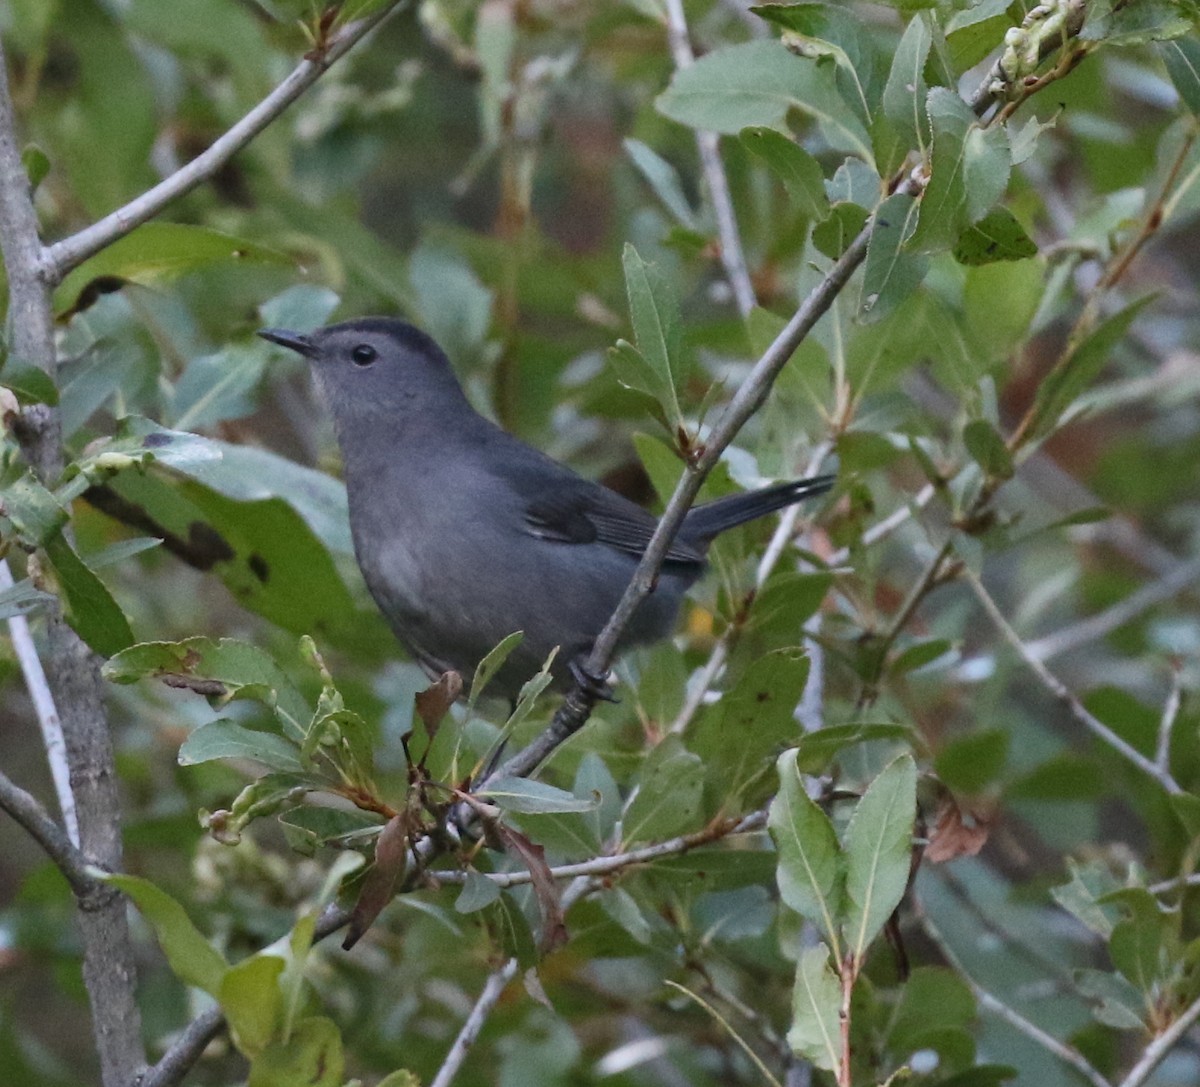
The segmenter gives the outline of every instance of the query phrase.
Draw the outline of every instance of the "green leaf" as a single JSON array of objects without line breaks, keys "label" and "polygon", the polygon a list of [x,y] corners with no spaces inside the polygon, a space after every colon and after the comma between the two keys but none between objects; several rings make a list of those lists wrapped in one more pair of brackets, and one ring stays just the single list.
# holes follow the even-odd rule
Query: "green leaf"
[{"label": "green leaf", "polygon": [[204,724],[191,732],[179,748],[177,759],[180,766],[195,765],[218,759],[234,758],[255,760],[276,771],[299,772],[305,768],[298,748],[294,743],[271,733],[253,730],[227,719],[219,719]]},{"label": "green leaf", "polygon": [[957,792],[970,795],[979,793],[998,778],[1003,769],[1009,749],[1010,733],[1006,729],[994,728],[976,731],[948,743],[937,755],[935,766],[938,775],[946,785]]},{"label": "green leaf", "polygon": [[378,1083],[376,1087],[421,1087],[420,1081],[416,1074],[408,1070],[398,1070],[388,1074]]},{"label": "green leaf", "polygon": [[866,257],[858,315],[862,323],[874,323],[892,312],[919,287],[928,270],[928,258],[905,250],[905,244],[917,228],[919,206],[912,196],[897,192],[885,200],[877,209]]},{"label": "green leaf", "polygon": [[801,773],[813,775],[823,773],[834,757],[847,748],[860,743],[887,741],[899,741],[911,744],[913,737],[912,730],[905,725],[881,723],[856,723],[829,727],[805,734],[800,738],[797,753],[797,768]]},{"label": "green leaf", "polygon": [[57,598],[52,594],[36,588],[30,578],[24,578],[0,592],[0,620],[5,620],[14,616],[23,616],[33,614],[54,604]]},{"label": "green leaf", "polygon": [[782,129],[789,110],[796,109],[814,118],[831,148],[855,153],[870,162],[873,157],[869,137],[858,115],[838,91],[834,65],[823,65],[812,59],[797,57],[777,41],[756,41],[718,48],[684,69],[677,69],[667,90],[657,100],[658,110],[668,117],[693,128],[733,135],[745,128],[758,126]]},{"label": "green leaf", "polygon": [[29,186],[29,192],[31,196],[35,193],[51,169],[50,159],[38,145],[30,143],[23,148],[21,154],[22,165],[27,175]]},{"label": "green leaf", "polygon": [[85,286],[95,280],[108,277],[145,286],[156,285],[201,268],[222,264],[262,263],[287,266],[294,263],[292,258],[282,251],[207,227],[167,222],[148,222],[114,242],[67,275],[56,294],[56,302],[74,305],[78,296]]},{"label": "green leaf", "polygon": [[910,20],[895,51],[890,71],[882,96],[882,113],[895,128],[901,145],[907,150],[924,150],[927,143],[929,128],[926,102],[928,90],[923,74],[932,39],[925,17],[917,16]]},{"label": "green leaf", "polygon": [[524,635],[522,631],[514,631],[499,642],[480,662],[476,669],[471,685],[468,701],[468,707],[473,708],[481,695],[511,654],[522,642]]},{"label": "green leaf", "polygon": [[253,1059],[266,1050],[276,1036],[283,1004],[280,977],[286,965],[282,957],[269,953],[262,953],[244,960],[225,971],[217,997],[228,1022],[237,1048],[244,1055]]},{"label": "green leaf", "polygon": [[778,853],[777,880],[784,903],[814,924],[838,952],[837,934],[843,907],[845,865],[834,828],[827,815],[808,794],[798,766],[798,751],[794,749],[782,753],[777,762],[781,788],[769,807],[768,825]]},{"label": "green leaf", "polygon": [[104,584],[74,551],[62,534],[48,540],[44,546],[45,554],[56,574],[65,600],[67,622],[98,655],[110,657],[132,645],[135,640],[127,618]]},{"label": "green leaf", "polygon": [[956,12],[947,23],[945,29],[946,40],[955,74],[961,74],[981,61],[1003,41],[1005,33],[1012,23],[1007,11],[1011,6],[1010,0],[982,0],[973,6]]},{"label": "green leaf", "polygon": [[793,993],[792,1024],[787,1034],[787,1040],[794,1052],[822,1070],[833,1071],[838,1067],[841,1052],[840,1033],[841,990],[839,981],[829,964],[829,949],[823,944],[802,950],[798,965]]},{"label": "green leaf", "polygon": [[905,984],[891,1020],[888,1038],[889,1048],[906,1053],[919,1048],[931,1029],[965,1027],[970,1025],[976,1014],[976,1002],[968,985],[953,971],[939,967],[918,967],[912,973]]},{"label": "green leaf", "polygon": [[279,816],[279,823],[283,826],[290,845],[295,849],[299,843],[307,855],[312,855],[317,846],[334,843],[341,847],[368,841],[378,834],[383,824],[378,815],[361,811],[308,805],[293,808]]},{"label": "green leaf", "polygon": [[888,674],[892,677],[898,677],[926,666],[946,655],[951,650],[951,643],[945,639],[929,639],[915,642],[905,647],[888,665]]},{"label": "green leaf", "polygon": [[600,802],[594,797],[582,797],[539,781],[523,778],[501,778],[491,782],[477,794],[480,799],[486,800],[507,811],[529,814],[541,814],[594,811]]},{"label": "green leaf", "polygon": [[1004,480],[1012,478],[1015,470],[1011,455],[1003,439],[992,424],[985,419],[980,418],[969,421],[963,430],[963,439],[965,447],[972,458],[983,470],[986,475]]},{"label": "green leaf", "polygon": [[964,265],[977,266],[1002,261],[1013,261],[1035,256],[1038,251],[1036,244],[1028,235],[1014,215],[1002,206],[993,210],[977,223],[967,228],[959,237],[952,252],[955,260]]},{"label": "green leaf", "polygon": [[845,928],[849,953],[861,964],[870,944],[899,903],[906,887],[910,872],[916,800],[916,767],[911,755],[905,754],[895,759],[873,781],[856,806],[847,828],[845,840],[847,905]]},{"label": "green leaf", "polygon": [[234,845],[240,841],[241,831],[252,821],[301,804],[309,791],[325,787],[328,783],[314,774],[275,773],[265,775],[248,784],[235,799],[229,810],[219,810],[209,813],[202,818],[202,823],[214,838],[224,844]]},{"label": "green leaf", "polygon": [[220,954],[195,927],[181,905],[172,897],[149,881],[132,875],[108,874],[102,878],[128,895],[151,926],[173,972],[184,983],[201,989],[217,998],[228,965]]},{"label": "green leaf", "polygon": [[1171,41],[1159,43],[1157,49],[1165,64],[1169,76],[1179,94],[1184,105],[1195,115],[1200,116],[1200,43],[1193,37],[1184,36]]},{"label": "green leaf", "polygon": [[799,735],[794,713],[803,693],[809,670],[809,661],[803,648],[791,647],[766,653],[754,660],[732,689],[701,715],[688,737],[689,747],[707,763],[710,789],[714,786],[724,806],[738,798],[748,784],[766,775],[779,750]]},{"label": "green leaf", "polygon": [[703,762],[697,755],[685,750],[678,737],[668,736],[651,751],[643,764],[638,786],[625,808],[622,820],[622,839],[625,844],[646,840],[660,840],[695,826],[700,811],[705,773]]},{"label": "green leaf", "polygon": [[59,391],[53,378],[39,367],[8,354],[0,371],[0,385],[11,390],[21,405],[38,404],[57,405],[59,401]]},{"label": "green leaf", "polygon": [[1035,415],[1030,433],[1041,434],[1054,427],[1074,399],[1097,377],[1109,360],[1112,351],[1123,338],[1139,313],[1155,297],[1150,295],[1131,303],[1099,325],[1057,365],[1038,387],[1034,408]]},{"label": "green leaf", "polygon": [[660,405],[673,431],[682,425],[682,415],[677,397],[676,384],[683,370],[681,325],[678,301],[668,279],[657,265],[646,263],[628,242],[623,249],[623,266],[632,325],[636,343],[636,351],[621,340],[612,356],[620,381],[653,397]]},{"label": "green leaf", "polygon": [[1128,980],[1144,994],[1152,995],[1162,978],[1168,931],[1168,920],[1157,900],[1145,888],[1123,888],[1106,896],[1104,902],[1118,902],[1127,909],[1128,915],[1114,926],[1109,941],[1109,951],[1114,964]]},{"label": "green leaf", "polygon": [[267,362],[267,345],[256,343],[232,343],[216,353],[193,358],[187,365],[174,388],[171,404],[174,413],[173,426],[182,431],[206,428],[227,420],[244,417],[255,409],[256,403],[252,394],[260,384]]},{"label": "green leaf", "polygon": [[40,546],[59,533],[68,520],[68,511],[51,492],[27,471],[0,492],[3,515],[10,520],[26,545],[32,548]]},{"label": "green leaf", "polygon": [[345,1060],[342,1040],[337,1025],[327,1017],[309,1017],[297,1023],[290,1038],[273,1042],[253,1059],[249,1072],[248,1087],[342,1087],[345,1070]]},{"label": "green leaf", "polygon": [[1119,1030],[1140,1030],[1145,1028],[1143,1017],[1144,999],[1137,989],[1119,974],[1093,969],[1076,969],[1074,973],[1075,982],[1081,994],[1091,1002],[1093,1016],[1101,1023]]},{"label": "green leaf", "polygon": [[110,659],[102,668],[104,676],[114,683],[131,683],[146,677],[167,677],[173,685],[190,688],[206,696],[218,708],[235,698],[252,698],[274,709],[285,735],[298,743],[304,740],[312,712],[306,701],[278,666],[272,657],[256,646],[233,639],[213,640],[202,636],[176,642],[148,642],[133,646]]},{"label": "green leaf", "polygon": [[823,171],[816,159],[793,140],[771,128],[753,127],[741,131],[739,138],[744,147],[763,162],[783,183],[797,211],[806,218],[815,221],[824,220],[830,213],[830,204],[826,191]]},{"label": "green leaf", "polygon": [[955,93],[945,88],[933,88],[928,95],[928,112],[933,132],[933,147],[929,180],[921,200],[920,221],[910,243],[914,251],[931,253],[952,248],[965,229],[984,215],[1006,190],[1011,163],[1007,132],[1000,126],[982,128],[965,102]]},{"label": "green leaf", "polygon": [[699,230],[700,226],[684,192],[678,171],[655,151],[640,140],[626,138],[622,145],[627,154],[661,202],[679,223],[690,230]]},{"label": "green leaf", "polygon": [[1106,940],[1110,937],[1118,918],[1115,906],[1103,900],[1106,895],[1117,888],[1116,880],[1105,866],[1098,862],[1082,865],[1068,857],[1067,866],[1072,878],[1068,883],[1051,888],[1050,893],[1059,906],[1073,915],[1090,930]]},{"label": "green leaf", "polygon": [[831,259],[836,259],[841,256],[866,225],[870,213],[865,208],[855,203],[837,202],[832,205],[830,215],[814,227],[812,237],[813,244],[818,251]]},{"label": "green leaf", "polygon": [[469,869],[461,892],[455,902],[456,911],[463,914],[475,912],[492,904],[501,896],[501,890],[497,883],[474,869]]}]

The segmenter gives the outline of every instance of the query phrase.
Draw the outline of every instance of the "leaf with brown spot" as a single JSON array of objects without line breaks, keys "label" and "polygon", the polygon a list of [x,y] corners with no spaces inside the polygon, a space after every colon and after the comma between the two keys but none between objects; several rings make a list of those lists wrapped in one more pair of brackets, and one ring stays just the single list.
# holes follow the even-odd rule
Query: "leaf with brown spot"
[{"label": "leaf with brown spot", "polygon": [[415,708],[423,723],[430,741],[435,737],[440,723],[462,692],[463,682],[461,675],[454,671],[447,671],[433,684],[415,696]]},{"label": "leaf with brown spot", "polygon": [[930,863],[943,863],[961,856],[975,856],[986,842],[990,831],[990,820],[973,811],[965,812],[970,822],[964,821],[964,813],[953,797],[946,796],[940,804],[925,856]]},{"label": "leaf with brown spot", "polygon": [[374,865],[365,878],[352,914],[347,935],[342,945],[344,950],[352,949],[394,895],[397,884],[406,869],[408,841],[407,820],[404,812],[391,819],[382,830],[376,844]]},{"label": "leaf with brown spot", "polygon": [[517,831],[501,822],[496,822],[495,830],[507,849],[518,855],[530,873],[532,886],[538,902],[542,921],[542,930],[539,942],[539,953],[544,955],[567,943],[568,934],[557,888],[545,857],[545,849]]}]

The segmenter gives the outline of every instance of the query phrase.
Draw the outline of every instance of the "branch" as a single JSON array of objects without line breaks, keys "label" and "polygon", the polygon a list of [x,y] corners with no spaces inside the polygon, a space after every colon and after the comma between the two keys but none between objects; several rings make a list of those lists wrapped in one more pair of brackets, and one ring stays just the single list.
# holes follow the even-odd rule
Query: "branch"
[{"label": "branch", "polygon": [[[47,618],[48,671],[62,725],[78,817],[81,852],[109,871],[121,870],[122,852],[120,811],[115,764],[97,659],[56,611]],[[9,288],[9,351],[54,378],[56,365],[50,291],[29,180],[23,167],[4,54],[0,49],[0,241]],[[102,1079],[106,1087],[124,1087],[138,1078],[145,1067],[140,1015],[135,996],[136,968],[124,901],[115,894],[93,900],[76,912],[83,946],[83,977],[88,993]],[[41,404],[24,412],[16,428],[25,457],[43,481],[53,482],[62,468],[61,424],[57,411]]]},{"label": "branch", "polygon": [[[688,465],[664,512],[623,597],[594,644],[586,664],[586,671],[595,676],[606,675],[620,638],[631,617],[653,589],[667,551],[707,475],[747,421],[762,406],[780,370],[842,290],[865,257],[874,222],[873,217],[807,298],[757,363],[720,416],[699,453]],[[598,694],[577,684],[568,694],[549,727],[527,747],[503,765],[493,776],[525,776],[586,723]],[[906,192],[910,183],[906,182],[900,187]]]},{"label": "branch", "polygon": [[[744,318],[756,307],[757,299],[748,271],[726,173],[720,156],[718,135],[712,132],[696,131],[696,141],[703,171],[716,217],[720,242],[720,257],[740,315]],[[676,68],[682,70],[692,65],[695,59],[691,44],[682,0],[665,0],[668,39]]]},{"label": "branch", "polygon": [[34,796],[17,785],[0,771],[0,808],[7,812],[38,844],[67,879],[77,899],[93,902],[99,893],[107,891],[106,897],[116,897],[116,893],[95,877],[90,862]]},{"label": "branch", "polygon": [[1039,660],[1031,654],[1028,647],[1007,621],[975,573],[964,566],[962,574],[999,631],[1052,695],[1065,706],[1072,716],[1090,732],[1143,772],[1157,781],[1170,795],[1180,795],[1185,792],[1169,772],[1141,753],[1087,710],[1075,695]]},{"label": "branch", "polygon": [[1110,1083],[1078,1050],[1054,1037],[1024,1017],[977,982],[969,975],[962,963],[925,910],[923,904],[914,896],[913,904],[921,927],[949,964],[969,987],[980,1007],[1002,1019],[1015,1029],[1065,1063],[1077,1070],[1095,1087],[1111,1087]]},{"label": "branch", "polygon": [[1158,604],[1171,599],[1200,578],[1200,556],[1189,560],[1182,561],[1160,578],[1143,586],[1107,609],[1062,629],[1028,643],[1027,648],[1031,655],[1042,662],[1103,638]]},{"label": "branch", "polygon": [[381,10],[367,18],[346,25],[331,38],[315,59],[306,58],[269,94],[203,152],[157,185],[89,227],[46,248],[41,255],[43,273],[48,282],[56,283],[81,263],[161,212],[164,208],[214,175],[363,37],[397,12],[406,0],[390,0]]},{"label": "branch", "polygon": [[1120,1083],[1119,1087],[1138,1087],[1145,1082],[1170,1051],[1200,1017],[1200,999],[1197,999],[1164,1031],[1148,1045],[1135,1065]]},{"label": "branch", "polygon": [[515,975],[518,968],[518,959],[510,958],[490,975],[470,1014],[460,1031],[430,1087],[448,1087],[464,1061],[470,1048],[477,1039],[488,1016],[498,1002],[504,989]]},{"label": "branch", "polygon": [[[75,846],[79,845],[80,837],[74,797],[70,785],[70,774],[62,726],[47,679],[25,617],[21,615],[13,615],[8,620],[11,639],[39,724],[56,794],[65,823],[68,837]],[[0,590],[12,588],[13,581],[8,562],[0,559]]]},{"label": "branch", "polygon": [[[550,867],[549,874],[556,879],[573,879],[581,877],[610,875],[623,869],[665,857],[684,853],[694,848],[736,835],[761,830],[766,826],[766,811],[756,811],[736,820],[627,852],[596,857],[586,861]],[[533,877],[530,871],[523,868],[512,872],[484,873],[485,877],[502,889],[529,883]],[[465,872],[431,872],[430,876],[442,883],[456,884],[465,883],[467,876]]]}]

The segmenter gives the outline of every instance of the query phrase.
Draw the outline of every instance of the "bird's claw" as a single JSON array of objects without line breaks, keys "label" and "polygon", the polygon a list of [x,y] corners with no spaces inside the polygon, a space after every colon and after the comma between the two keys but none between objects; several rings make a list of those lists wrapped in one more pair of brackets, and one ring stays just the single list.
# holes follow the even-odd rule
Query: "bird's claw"
[{"label": "bird's claw", "polygon": [[589,671],[583,662],[577,658],[570,661],[569,668],[572,676],[578,686],[591,697],[597,700],[617,704],[621,701],[613,694],[608,681],[609,672],[598,676]]}]

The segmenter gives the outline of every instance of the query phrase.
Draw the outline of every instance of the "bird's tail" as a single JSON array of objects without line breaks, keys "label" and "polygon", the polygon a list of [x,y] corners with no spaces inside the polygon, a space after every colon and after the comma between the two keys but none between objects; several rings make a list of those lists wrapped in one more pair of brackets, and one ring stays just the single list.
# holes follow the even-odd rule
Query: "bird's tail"
[{"label": "bird's tail", "polygon": [[754,491],[720,498],[691,509],[685,518],[680,536],[706,543],[725,530],[824,493],[831,489],[836,479],[835,475],[824,475],[784,483]]}]

